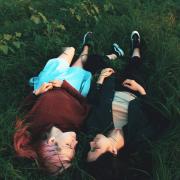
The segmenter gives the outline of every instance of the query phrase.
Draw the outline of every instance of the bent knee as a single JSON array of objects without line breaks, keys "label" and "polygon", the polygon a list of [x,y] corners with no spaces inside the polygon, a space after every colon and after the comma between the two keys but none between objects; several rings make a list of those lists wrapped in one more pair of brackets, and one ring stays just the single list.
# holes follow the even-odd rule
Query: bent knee
[{"label": "bent knee", "polygon": [[70,47],[71,51],[75,52],[75,48],[74,47]]},{"label": "bent knee", "polygon": [[75,48],[73,47],[67,47],[65,50],[65,51],[67,54],[71,53],[69,54],[74,54],[75,52]]}]

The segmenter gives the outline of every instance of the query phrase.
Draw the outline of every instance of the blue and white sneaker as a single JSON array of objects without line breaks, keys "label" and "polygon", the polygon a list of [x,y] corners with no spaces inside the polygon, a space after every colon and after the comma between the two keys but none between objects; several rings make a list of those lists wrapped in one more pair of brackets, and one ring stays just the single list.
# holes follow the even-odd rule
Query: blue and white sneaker
[{"label": "blue and white sneaker", "polygon": [[87,32],[83,37],[82,47],[86,45],[90,47],[92,47],[94,43],[93,42],[92,38],[93,34],[92,32]]},{"label": "blue and white sneaker", "polygon": [[124,56],[124,52],[117,43],[113,43],[112,47],[113,53],[117,55],[117,57],[119,57]]},{"label": "blue and white sneaker", "polygon": [[136,48],[140,48],[141,46],[141,39],[140,35],[138,31],[133,31],[131,34],[131,38],[132,50],[134,50]]}]

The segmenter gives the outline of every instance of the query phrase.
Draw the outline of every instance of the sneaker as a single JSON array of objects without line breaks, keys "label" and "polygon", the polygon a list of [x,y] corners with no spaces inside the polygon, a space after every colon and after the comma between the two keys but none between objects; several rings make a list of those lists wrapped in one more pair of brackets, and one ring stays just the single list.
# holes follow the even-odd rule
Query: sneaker
[{"label": "sneaker", "polygon": [[119,46],[117,43],[113,43],[112,48],[112,53],[116,54],[118,58],[119,57],[124,56],[124,52]]},{"label": "sneaker", "polygon": [[82,46],[83,47],[86,45],[90,47],[94,46],[93,45],[93,42],[92,37],[93,33],[92,32],[88,32],[84,35],[83,39]]},{"label": "sneaker", "polygon": [[132,50],[134,50],[136,48],[140,48],[140,35],[138,31],[133,31],[131,34],[131,38]]}]

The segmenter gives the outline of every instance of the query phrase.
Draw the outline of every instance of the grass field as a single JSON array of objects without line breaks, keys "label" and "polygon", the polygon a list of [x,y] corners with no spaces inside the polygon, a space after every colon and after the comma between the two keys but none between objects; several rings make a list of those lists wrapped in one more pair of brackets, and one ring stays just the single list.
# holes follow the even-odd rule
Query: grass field
[{"label": "grass field", "polygon": [[[18,159],[15,156],[12,144],[12,136],[14,131],[15,117],[18,110],[18,106],[23,98],[27,95],[30,90],[27,83],[29,78],[38,72],[49,58],[59,55],[61,47],[66,46],[78,46],[84,33],[89,30],[94,32],[95,36],[95,47],[93,51],[98,53],[107,52],[113,42],[118,42],[125,49],[126,57],[122,60],[127,60],[129,53],[129,36],[132,30],[138,30],[143,38],[143,57],[147,70],[146,75],[149,95],[158,102],[156,105],[171,121],[171,128],[161,140],[153,145],[153,171],[150,173],[153,180],[176,180],[180,179],[180,125],[179,121],[180,115],[180,15],[180,0],[103,0],[99,1],[91,0],[69,0],[65,1],[59,0],[48,0],[44,1],[40,0],[0,0],[0,179],[17,179],[21,180],[30,179],[56,179],[39,172],[36,163],[28,160]],[[78,180],[95,179],[84,171],[77,163],[81,156],[79,152],[73,169],[57,179],[77,180],[76,175],[78,173]],[[121,71],[121,64],[117,67]]]}]

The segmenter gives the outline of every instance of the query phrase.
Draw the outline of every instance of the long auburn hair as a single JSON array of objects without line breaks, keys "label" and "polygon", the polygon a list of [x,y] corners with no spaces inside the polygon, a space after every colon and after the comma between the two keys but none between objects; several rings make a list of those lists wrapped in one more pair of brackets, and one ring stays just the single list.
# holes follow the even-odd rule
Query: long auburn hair
[{"label": "long auburn hair", "polygon": [[38,160],[36,161],[39,162],[41,168],[46,170],[53,175],[56,175],[60,173],[65,169],[66,169],[71,166],[71,164],[70,160],[65,157],[66,156],[60,155],[57,151],[57,147],[54,145],[48,145],[46,141],[42,140],[37,140],[37,142],[33,142],[31,134],[28,129],[30,128],[30,124],[27,123],[19,118],[17,118],[15,127],[14,140],[14,148],[17,156],[34,160]]},{"label": "long auburn hair", "polygon": [[18,157],[22,157],[30,159],[37,159],[36,146],[39,144],[32,144],[32,137],[30,132],[29,131],[30,124],[29,124],[17,117],[16,120],[15,131],[13,139],[14,147],[16,154]]}]

